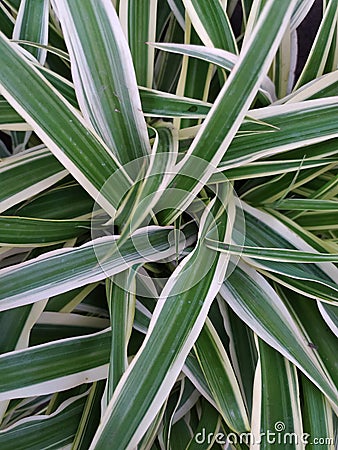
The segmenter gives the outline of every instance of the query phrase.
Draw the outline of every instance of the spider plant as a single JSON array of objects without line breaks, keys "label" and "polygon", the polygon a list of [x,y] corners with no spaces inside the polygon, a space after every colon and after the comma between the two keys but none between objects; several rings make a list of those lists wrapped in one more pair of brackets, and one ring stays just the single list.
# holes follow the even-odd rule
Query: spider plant
[{"label": "spider plant", "polygon": [[0,450],[83,449],[259,449],[334,449],[337,406],[337,360],[338,236],[337,232],[338,76],[337,18],[338,0],[323,0],[319,27],[305,63],[301,68],[297,39],[298,29],[314,4],[314,0],[0,0],[0,181],[0,327]]}]

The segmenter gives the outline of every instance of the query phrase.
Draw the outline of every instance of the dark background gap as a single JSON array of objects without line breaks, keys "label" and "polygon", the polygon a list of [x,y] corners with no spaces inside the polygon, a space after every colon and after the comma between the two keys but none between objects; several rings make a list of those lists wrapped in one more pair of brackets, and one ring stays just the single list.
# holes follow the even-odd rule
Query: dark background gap
[{"label": "dark background gap", "polygon": [[298,32],[298,61],[296,69],[296,80],[301,72],[303,68],[315,37],[321,21],[323,5],[323,0],[316,0],[313,5],[305,19],[300,25],[297,30]]}]

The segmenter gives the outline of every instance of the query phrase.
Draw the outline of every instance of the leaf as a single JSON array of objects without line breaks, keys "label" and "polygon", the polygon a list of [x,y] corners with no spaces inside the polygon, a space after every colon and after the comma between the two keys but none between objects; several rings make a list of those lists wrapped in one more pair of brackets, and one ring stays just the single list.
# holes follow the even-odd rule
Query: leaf
[{"label": "leaf", "polygon": [[0,244],[4,246],[23,246],[25,247],[43,245],[48,245],[52,243],[64,242],[72,238],[77,237],[90,229],[90,220],[79,221],[73,220],[52,220],[29,218],[10,216],[0,216]]},{"label": "leaf", "polygon": [[244,404],[236,378],[234,371],[220,339],[210,320],[207,319],[203,328],[195,344],[195,352],[204,374],[216,404],[225,422],[230,428],[238,433],[244,432],[249,430],[249,424]]},{"label": "leaf", "polygon": [[109,367],[107,402],[109,402],[120,379],[128,366],[127,353],[128,342],[131,334],[136,300],[135,293],[135,274],[133,269],[129,269],[114,276],[111,280],[107,279],[106,284],[107,298],[111,321],[111,351]]},{"label": "leaf", "polygon": [[[137,263],[142,262],[159,260],[174,255],[177,248],[167,240],[172,228],[149,227],[139,231],[134,237],[129,239],[118,250],[116,243],[118,236],[103,238],[86,243],[79,247],[62,249],[48,252],[32,260],[7,268],[0,270],[1,277],[0,286],[0,311],[35,302],[46,297],[53,296],[84,285],[107,278],[107,277],[120,272]],[[182,234],[180,247],[186,239],[191,241],[195,228],[187,226],[185,239]]]},{"label": "leaf", "polygon": [[[178,152],[178,143],[177,134],[173,127],[164,122],[158,124],[158,127],[154,130],[156,134],[151,154],[149,158],[148,166],[145,170],[145,174],[142,170],[135,178],[134,186],[130,191],[129,198],[120,206],[114,221],[123,227],[120,238],[120,242],[128,235],[135,231],[144,222],[147,217],[156,206],[159,199],[165,191],[169,183]],[[110,184],[115,184],[113,178]],[[146,166],[145,161],[142,166]],[[131,171],[136,170],[131,167]]]},{"label": "leaf", "polygon": [[82,113],[123,165],[124,164],[139,157],[147,155],[150,149],[146,124],[141,109],[141,104],[132,60],[128,46],[115,10],[112,4],[109,0],[98,1],[90,0],[85,3],[79,0],[72,1],[62,0],[55,3],[64,34],[71,61],[71,66],[75,88]]},{"label": "leaf", "polygon": [[[166,220],[169,224],[175,217],[178,208],[186,208],[193,200],[197,193],[209,178],[221,160],[245,116],[250,105],[253,100],[270,64],[291,14],[294,5],[293,1],[287,3],[279,0],[274,0],[268,4],[261,17],[260,24],[256,28],[249,45],[242,51],[236,66],[230,75],[192,144],[177,168],[177,175],[173,177],[171,185],[183,190],[186,194],[177,202],[177,206],[172,208],[172,212],[167,214]],[[168,204],[168,198],[163,194],[162,199],[163,204]],[[214,138],[210,141],[211,130]],[[238,92],[242,92],[246,94],[239,96]],[[200,158],[198,165],[196,158]]]},{"label": "leaf", "polygon": [[22,117],[12,108],[4,98],[0,98],[0,130],[16,130],[27,131],[31,130],[31,127],[23,121]]},{"label": "leaf", "polygon": [[327,450],[332,449],[332,445],[334,441],[334,433],[333,412],[324,396],[319,391],[315,389],[313,385],[306,377],[302,376],[301,379],[302,391],[304,399],[304,404],[302,410],[305,436],[308,443],[306,447],[310,450],[314,450],[317,445],[309,440],[315,437],[321,444],[321,448]]},{"label": "leaf", "polygon": [[305,211],[309,210],[318,211],[338,211],[338,201],[333,200],[315,199],[308,198],[304,199],[292,198],[288,198],[279,201],[272,204],[265,204],[264,206],[269,208],[270,207],[274,209],[283,210],[288,210]]},{"label": "leaf", "polygon": [[110,330],[104,330],[87,336],[73,337],[35,346],[30,348],[7,353],[0,356],[0,364],[2,376],[0,383],[0,401],[16,398],[47,394],[64,390],[83,384],[103,379],[107,377],[110,347]]},{"label": "leaf", "polygon": [[337,398],[337,390],[324,364],[308,345],[308,340],[276,292],[264,278],[248,265],[240,263],[221,287],[220,294],[224,300],[245,323],[263,340],[278,351],[309,377],[312,381],[326,396],[334,406]]},{"label": "leaf", "polygon": [[137,0],[126,0],[120,3],[119,14],[121,25],[127,38],[130,51],[132,55],[134,68],[135,70],[138,84],[145,87],[151,88],[153,80],[154,52],[152,48],[147,47],[146,42],[155,40],[156,37],[157,13],[158,0],[152,0],[149,2],[140,2]]},{"label": "leaf", "polygon": [[[299,449],[298,438],[302,437],[302,427],[297,373],[295,367],[275,350],[269,346],[263,341],[259,340],[259,363],[257,369],[254,386],[253,420],[252,427],[252,443],[251,448],[258,448],[262,445],[267,449],[273,449],[278,441],[286,448],[291,449]],[[275,377],[270,377],[273,370]]]},{"label": "leaf", "polygon": [[99,423],[102,397],[105,385],[105,381],[94,382],[87,397],[77,431],[72,444],[72,450],[83,450],[87,449],[95,433],[95,431]]},{"label": "leaf", "polygon": [[[323,362],[327,371],[337,386],[338,381],[337,372],[338,365],[335,357],[336,337],[327,326],[325,322],[320,315],[319,308],[316,302],[310,301],[305,297],[293,291],[284,289],[278,289],[278,292],[297,322],[299,327],[307,337],[308,345],[313,351]],[[310,325],[315,322],[316,324],[316,328]]]},{"label": "leaf", "polygon": [[[202,60],[216,65],[223,68],[228,72],[232,70],[239,60],[239,56],[229,51],[218,48],[206,47],[200,45],[192,44],[160,43],[152,43],[151,41],[150,45],[161,50],[189,56],[195,58],[202,59]],[[264,76],[260,87],[259,88],[259,93],[265,98],[265,102],[269,104],[276,99],[274,86],[271,80],[268,76]]]},{"label": "leaf", "polygon": [[67,175],[67,171],[63,167],[51,153],[45,147],[34,151],[26,152],[13,156],[7,158],[0,163],[1,188],[0,193],[0,211],[2,212],[13,206],[46,189],[62,179]]},{"label": "leaf", "polygon": [[[243,165],[261,158],[267,157],[292,150],[305,147],[302,155],[308,156],[313,155],[311,147],[307,149],[306,147],[321,142],[327,142],[328,139],[337,137],[337,129],[330,118],[337,113],[337,97],[333,97],[328,99],[315,100],[282,106],[273,106],[256,110],[251,110],[250,115],[256,119],[266,122],[273,127],[270,133],[258,133],[254,135],[244,136],[233,140],[227,152],[223,157],[219,165],[222,170],[231,169],[237,166]],[[300,133],[299,124],[300,119],[302,122],[302,128]],[[324,156],[326,148],[324,145],[322,155]],[[336,149],[336,144],[332,142],[334,148]]]},{"label": "leaf", "polygon": [[[100,426],[90,448],[105,448],[112,439],[117,443],[116,449],[132,448],[137,444],[163,404],[183,366],[185,360],[202,327],[210,305],[219,288],[219,281],[224,276],[226,268],[226,261],[217,257],[214,253],[209,251],[203,244],[203,236],[211,224],[212,214],[221,214],[215,207],[206,211],[203,218],[197,247],[176,269],[163,290],[152,317],[147,335],[140,349],[120,381],[108,406]],[[207,263],[211,264],[210,269],[201,281],[198,276],[202,269]],[[226,224],[220,223],[218,232],[222,235],[231,233]],[[191,286],[191,280],[193,284],[189,290],[185,290],[188,282]]]},{"label": "leaf", "polygon": [[216,434],[219,428],[220,424],[220,417],[215,410],[208,402],[201,400],[202,411],[200,421],[196,430],[194,437],[190,440],[189,444],[186,448],[186,450],[200,450],[200,445],[204,443],[205,437],[205,430],[214,435]]},{"label": "leaf", "polygon": [[[36,133],[50,150],[92,196],[96,199],[105,182],[120,165],[111,152],[89,128],[78,112],[72,108],[32,65],[22,55],[19,51],[16,44],[11,44],[6,37],[0,34],[0,49],[4,63],[0,72],[0,85],[1,93],[6,99],[32,127]],[[113,205],[117,206],[120,200],[119,189],[115,187],[114,192],[110,192],[108,200],[100,196],[97,201],[108,211],[114,213],[115,209]],[[130,181],[122,170],[120,185],[129,185]],[[24,86],[20,80],[27,80]],[[27,85],[31,86],[29,90],[25,89]],[[57,117],[57,126],[54,124]],[[48,113],[53,110],[53,114]]]},{"label": "leaf", "polygon": [[31,420],[24,419],[18,422],[12,427],[0,431],[0,444],[2,449],[9,450],[14,447],[19,450],[34,449],[42,448],[42,446],[47,446],[54,449],[64,447],[72,442],[76,432],[78,424],[84,405],[85,399],[82,395],[78,397],[65,402],[51,415],[37,415]]},{"label": "leaf", "polygon": [[[22,40],[31,41],[39,44],[46,45],[48,41],[48,30],[49,8],[48,0],[23,0],[20,5],[15,23],[13,34],[13,40]],[[44,49],[37,47],[31,47],[23,46],[41,63],[39,64],[44,65],[46,58],[46,52]]]},{"label": "leaf", "polygon": [[[226,169],[226,175],[227,179],[232,180],[252,179],[260,177],[266,177],[274,175],[281,175],[292,172],[296,172],[312,168],[327,166],[335,162],[335,158],[310,159],[313,157],[306,159],[284,160],[276,161],[272,159],[268,161],[262,161],[251,163],[244,163],[232,169]],[[224,180],[224,173],[215,172],[209,179],[208,184],[218,183]],[[276,209],[279,209],[280,202],[276,203],[272,206]],[[271,205],[266,205],[267,207],[271,207]]]},{"label": "leaf", "polygon": [[232,30],[229,19],[219,0],[210,0],[207,4],[200,0],[183,0],[186,11],[189,15],[193,25],[204,44],[208,47],[212,46],[228,50],[233,53],[238,53],[235,37]]},{"label": "leaf", "polygon": [[338,338],[338,313],[337,308],[333,305],[332,305],[318,301],[317,304],[319,310],[322,316],[334,335]]},{"label": "leaf", "polygon": [[[212,105],[206,102],[187,97],[170,94],[152,89],[140,88],[140,93],[143,111],[145,116],[167,118],[173,117],[204,118],[209,111]],[[1,109],[1,102],[0,107]]]},{"label": "leaf", "polygon": [[294,89],[296,89],[315,78],[323,74],[327,57],[333,37],[335,28],[334,24],[336,23],[338,15],[338,4],[337,0],[330,0],[327,5],[324,16],[309,54],[302,72]]},{"label": "leaf", "polygon": [[[319,298],[328,302],[336,303],[338,286],[337,283],[338,272],[334,264],[326,263],[282,263],[271,260],[256,259],[253,255],[248,261],[260,270],[263,270],[266,275],[276,280],[282,284],[291,287],[297,291],[315,299]],[[285,248],[314,253],[314,249],[301,238],[296,232],[285,225],[279,220],[271,215],[243,203],[245,214],[246,229],[245,244],[251,247],[264,244],[266,248]],[[305,260],[307,256],[300,254]],[[242,236],[239,243],[242,246]]]},{"label": "leaf", "polygon": [[237,255],[252,257],[256,259],[261,259],[269,261],[304,263],[325,262],[338,262],[338,254],[335,255],[331,254],[325,254],[306,252],[302,252],[298,250],[290,249],[255,247],[244,246],[227,244],[219,242],[206,238],[206,243],[208,247],[214,250],[220,251]]}]

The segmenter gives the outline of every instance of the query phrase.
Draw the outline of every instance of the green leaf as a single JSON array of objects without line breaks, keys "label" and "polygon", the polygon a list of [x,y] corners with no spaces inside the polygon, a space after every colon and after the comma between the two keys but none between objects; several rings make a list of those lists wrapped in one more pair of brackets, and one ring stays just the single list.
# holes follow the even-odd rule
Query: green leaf
[{"label": "green leaf", "polygon": [[334,34],[335,26],[333,25],[337,22],[338,12],[338,4],[337,0],[330,0],[327,6],[318,32],[302,72],[295,87],[297,89],[302,85],[322,75],[324,70],[330,47]]},{"label": "green leaf", "polygon": [[0,164],[1,187],[0,194],[0,211],[2,212],[16,204],[23,201],[36,194],[48,188],[66,176],[67,172],[54,156],[45,148],[41,148],[33,151],[26,152],[6,158]]},{"label": "green leaf", "polygon": [[[23,0],[20,5],[15,23],[13,34],[13,39],[16,40],[32,41],[38,44],[46,45],[48,41],[48,30],[49,8],[49,2],[46,0]],[[46,58],[46,51],[38,47],[30,47],[24,46],[43,66]]]},{"label": "green leaf", "polygon": [[[166,118],[174,117],[203,118],[207,115],[212,105],[206,102],[192,98],[170,94],[152,89],[140,88],[140,93],[142,106],[145,116]],[[0,107],[1,109],[1,102]]]},{"label": "green leaf", "polygon": [[68,389],[72,387],[106,378],[108,367],[111,337],[109,329],[87,336],[73,337],[35,346],[30,348],[7,353],[0,356],[0,364],[2,376],[0,383],[0,399],[5,400],[13,398],[28,397],[36,395],[43,395]]},{"label": "green leaf", "polygon": [[[180,76],[176,90],[176,94],[185,95],[189,97],[200,99],[208,99],[210,91],[210,87],[213,75],[213,67],[205,61],[192,58],[183,57]],[[192,27],[190,19],[186,23],[185,36],[184,40],[187,42],[200,44],[201,42],[196,32]],[[181,121],[175,121],[174,126],[178,128],[185,128],[190,126],[197,125],[198,121],[188,120],[183,120]]]},{"label": "green leaf", "polygon": [[324,232],[329,229],[333,230],[338,228],[337,219],[337,208],[334,212],[310,212],[305,215],[303,215],[296,219],[297,223],[306,229],[311,230],[323,230]]},{"label": "green leaf", "polygon": [[230,22],[225,10],[222,6],[220,0],[209,0],[207,4],[202,0],[183,0],[184,5],[197,32],[200,38],[207,47],[213,46],[227,50],[233,53],[238,53],[236,40],[231,27]]},{"label": "green leaf", "polygon": [[90,229],[90,220],[53,220],[7,216],[0,216],[0,244],[4,246],[23,246],[25,247],[43,245],[49,245],[53,243],[62,242],[77,237]]},{"label": "green leaf", "polygon": [[[304,147],[303,155],[308,156],[312,155],[311,148],[307,149],[306,146],[312,145],[319,142],[327,141],[328,139],[337,137],[337,131],[336,123],[330,119],[337,113],[337,98],[333,97],[328,99],[315,100],[301,103],[275,106],[250,111],[250,116],[257,120],[263,121],[267,123],[272,127],[270,132],[258,133],[248,136],[242,136],[237,139],[234,139],[219,165],[222,170],[231,169],[237,166],[243,165],[261,158]],[[249,129],[253,126],[249,124],[241,130]],[[323,157],[327,148],[323,145],[322,153]],[[337,147],[333,141],[332,143],[335,152]],[[299,126],[301,120],[302,126],[300,133]]]},{"label": "green leaf", "polygon": [[271,208],[281,210],[288,210],[305,211],[309,210],[316,211],[338,211],[338,201],[331,200],[315,199],[306,198],[306,199],[291,198],[287,198],[279,201],[272,204],[265,204],[264,207]]},{"label": "green leaf", "polygon": [[[260,24],[256,28],[249,45],[242,51],[238,61],[210,111],[199,132],[179,166],[170,186],[174,186],[187,192],[177,204],[176,208],[187,207],[193,200],[197,193],[209,178],[214,170],[221,160],[245,116],[250,105],[253,100],[270,64],[291,14],[295,1],[288,2],[277,0],[272,0],[266,7],[260,19]],[[175,218],[176,212],[173,207],[173,212],[167,214],[166,219],[168,223]],[[162,199],[163,204],[168,204],[169,199],[163,194]],[[201,159],[200,163],[196,164],[196,157]],[[238,92],[243,92],[243,95],[238,95]],[[211,132],[213,139],[209,140]]]},{"label": "green leaf", "polygon": [[31,127],[23,121],[22,117],[12,108],[4,98],[0,97],[0,129],[3,130],[23,130],[21,131],[31,130]]},{"label": "green leaf", "polygon": [[[239,56],[226,50],[220,49],[221,48],[205,47],[200,45],[188,44],[158,43],[148,43],[152,46],[161,50],[184,55],[203,60],[203,61],[211,63],[223,68],[228,72],[230,72],[238,61]],[[269,104],[276,99],[274,90],[274,86],[270,78],[264,75],[260,88],[259,86],[259,92],[261,96],[265,97],[265,101]]]},{"label": "green leaf", "polygon": [[[0,49],[4,63],[0,72],[0,81],[2,94],[6,99],[32,127],[36,133],[52,152],[90,194],[96,199],[104,183],[119,166],[112,153],[90,129],[78,112],[74,110],[31,64],[25,59],[19,51],[16,44],[11,44],[5,36],[0,35]],[[99,203],[109,211],[115,212],[113,205],[117,206],[120,199],[118,187],[109,193],[109,199],[98,197]],[[122,171],[120,184],[128,186],[130,182]],[[25,86],[21,83],[22,79],[26,80]],[[58,127],[55,126],[55,117],[57,118]],[[26,89],[26,85],[30,85],[30,90]],[[48,113],[53,110],[53,114]]]},{"label": "green leaf", "polygon": [[[335,163],[335,159],[333,158],[312,159],[312,155],[309,159],[282,160],[278,161],[273,160],[267,161],[260,161],[256,163],[246,163],[232,169],[226,169],[226,176],[228,180],[237,180],[252,179],[260,177],[266,177],[274,175],[282,175],[286,173],[302,171],[311,168],[323,167]],[[208,184],[218,183],[224,181],[224,174],[216,172],[209,179]],[[280,202],[272,204],[274,208],[279,209]],[[265,206],[269,207],[272,205],[267,205]]]},{"label": "green leaf", "polygon": [[210,320],[207,319],[203,328],[195,344],[195,352],[200,364],[219,411],[225,422],[230,428],[238,433],[244,432],[249,430],[249,424],[244,404],[236,378],[234,371],[220,339]]},{"label": "green leaf", "polygon": [[[302,438],[302,427],[297,373],[295,367],[275,350],[269,346],[263,341],[259,340],[259,361],[254,386],[254,398],[252,432],[254,443],[260,442],[260,445],[267,449],[274,449],[277,442],[282,444],[283,448],[295,450],[299,448],[298,439]],[[274,376],[270,377],[273,370]]]},{"label": "green leaf", "polygon": [[[46,297],[53,296],[84,285],[107,278],[107,277],[120,272],[137,263],[147,261],[155,261],[174,255],[176,251],[176,246],[168,242],[168,235],[173,231],[171,227],[149,227],[144,229],[140,229],[136,235],[128,239],[119,249],[116,244],[118,236],[113,236],[92,241],[75,248],[66,248],[46,253],[32,260],[1,270],[0,293],[0,310],[8,309],[35,302]],[[186,230],[186,235],[181,235],[180,249],[186,238],[190,242],[196,228],[188,226]]]},{"label": "green leaf", "polygon": [[306,100],[335,96],[337,92],[338,80],[338,75],[337,71],[333,71],[335,72],[328,73],[307,83],[287,96],[275,103],[277,104],[291,102],[298,102]]},{"label": "green leaf", "polygon": [[80,0],[71,1],[63,0],[56,2],[57,10],[64,34],[71,61],[71,66],[75,88],[82,113],[89,122],[120,161],[124,164],[136,158],[144,156],[150,151],[148,135],[144,118],[141,109],[141,104],[132,60],[128,46],[115,10],[110,1],[100,2],[90,0],[84,3]]},{"label": "green leaf", "polygon": [[156,20],[158,0],[153,0],[146,2],[141,2],[138,0],[127,0],[120,3],[119,14],[121,24],[128,39],[129,48],[132,55],[134,67],[138,84],[150,88],[152,87],[153,77],[154,55],[154,50],[146,45],[147,42],[155,40],[156,36]]},{"label": "green leaf", "polygon": [[[140,350],[123,376],[115,391],[92,443],[91,448],[106,448],[113,439],[117,444],[116,450],[137,445],[164,402],[183,366],[185,360],[202,327],[210,305],[219,287],[219,281],[225,275],[226,263],[225,259],[220,259],[203,245],[203,236],[211,224],[212,214],[221,214],[216,208],[206,211],[202,220],[199,243],[193,252],[176,269],[161,294],[161,299],[157,304],[151,320],[147,336]],[[226,224],[219,223],[218,232],[222,235],[231,233],[231,229],[226,230]],[[210,269],[201,281],[197,275],[210,263]],[[187,283],[193,284],[190,289],[186,291]]]},{"label": "green leaf", "polygon": [[11,38],[13,31],[15,21],[13,17],[3,4],[0,4],[0,20],[2,32],[9,38]]},{"label": "green leaf", "polygon": [[252,387],[258,359],[254,333],[232,310],[225,304],[220,295],[217,295],[217,304],[223,319],[224,327],[229,338],[229,352],[235,372],[246,402],[247,410],[251,416],[252,409],[253,397]]},{"label": "green leaf", "polygon": [[[43,219],[47,219],[51,218],[55,219],[64,220],[78,218],[85,219],[89,218],[94,206],[94,201],[79,184],[70,182],[56,185],[18,206],[6,211],[6,214],[20,215],[22,217],[29,217]],[[55,205],[58,205],[58,210],[55,209]]]},{"label": "green leaf", "polygon": [[306,252],[302,252],[298,250],[290,249],[255,247],[241,246],[222,243],[206,238],[206,243],[208,247],[214,250],[220,251],[237,255],[252,257],[255,259],[261,259],[271,261],[304,263],[325,262],[338,262],[338,254],[325,254]]},{"label": "green leaf", "polygon": [[206,401],[202,399],[201,402],[201,410],[202,408],[201,417],[198,426],[195,431],[194,437],[190,440],[189,444],[186,448],[186,450],[200,450],[201,446],[201,443],[204,443],[206,430],[214,435],[216,435],[220,425],[220,417],[216,410]]},{"label": "green leaf", "polygon": [[128,366],[127,353],[127,347],[131,332],[134,314],[136,297],[135,296],[135,274],[133,268],[116,275],[111,279],[107,279],[106,284],[107,298],[111,321],[111,351],[109,368],[107,402],[108,404],[120,379]]},{"label": "green leaf", "polygon": [[90,444],[100,420],[101,410],[101,404],[102,396],[104,392],[105,385],[105,381],[94,382],[87,397],[77,431],[72,444],[72,450],[86,450]]},{"label": "green leaf", "polygon": [[302,375],[301,380],[302,392],[304,400],[304,404],[302,410],[304,429],[308,443],[306,448],[310,450],[315,450],[319,448],[325,450],[330,450],[333,448],[334,440],[334,431],[333,412],[324,396],[320,393],[306,377]]},{"label": "green leaf", "polygon": [[81,396],[78,398],[72,399],[63,403],[53,414],[47,415],[37,415],[31,420],[24,419],[17,422],[14,427],[0,431],[0,445],[3,450],[10,450],[14,448],[20,450],[38,450],[46,446],[50,449],[54,449],[65,448],[66,444],[71,444],[75,436],[79,420],[83,410],[85,401],[85,397]]},{"label": "green leaf", "polygon": [[308,339],[276,292],[264,278],[248,265],[240,263],[221,287],[220,294],[224,300],[245,323],[262,339],[288,359],[310,378],[314,383],[327,397],[334,406],[337,396],[337,390],[323,362],[318,355],[313,352],[312,348],[308,346]]},{"label": "green leaf", "polygon": [[[154,130],[156,134],[151,154],[149,157],[149,164],[144,174],[142,170],[135,178],[135,182],[125,203],[122,204],[116,215],[115,221],[123,227],[120,239],[121,243],[126,235],[128,235],[136,230],[143,222],[151,212],[156,205],[159,199],[169,184],[176,160],[178,152],[178,138],[173,127],[164,122],[158,124],[158,127]],[[110,184],[115,184],[113,178]],[[145,166],[146,161],[143,161],[143,166]],[[131,171],[136,170],[131,167]]]},{"label": "green leaf", "polygon": [[[282,263],[266,259],[255,259],[255,255],[249,258],[250,263],[270,277],[276,280],[282,284],[296,289],[296,291],[315,299],[319,298],[326,301],[336,303],[338,287],[337,285],[338,273],[337,267],[330,263],[290,263],[284,262]],[[245,245],[252,247],[264,244],[264,248],[275,248],[299,250],[301,252],[309,252],[314,253],[314,249],[309,245],[294,231],[285,225],[279,220],[271,215],[257,209],[250,207],[243,203],[245,214],[246,228]],[[309,255],[300,254],[300,258],[306,259]],[[239,243],[241,246],[243,237],[241,235]],[[297,258],[296,252],[293,257]]]},{"label": "green leaf", "polygon": [[318,301],[318,307],[321,314],[323,318],[333,333],[337,336],[338,334],[338,313],[337,308],[333,305],[332,305]]},{"label": "green leaf", "polygon": [[[320,302],[317,303],[309,300],[305,297],[291,290],[278,289],[281,297],[288,306],[299,326],[307,337],[308,345],[320,358],[324,362],[326,369],[337,386],[338,380],[337,371],[338,365],[335,354],[336,352],[336,334],[329,329],[320,314],[319,310]],[[315,327],[312,326],[313,323],[317,323]]]}]

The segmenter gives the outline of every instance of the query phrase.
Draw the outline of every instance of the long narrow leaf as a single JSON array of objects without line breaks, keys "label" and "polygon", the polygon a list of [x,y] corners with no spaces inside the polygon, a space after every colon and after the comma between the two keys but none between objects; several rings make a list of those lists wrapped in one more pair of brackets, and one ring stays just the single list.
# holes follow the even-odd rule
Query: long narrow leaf
[{"label": "long narrow leaf", "polygon": [[200,364],[219,410],[228,426],[235,431],[239,433],[249,430],[249,424],[244,404],[233,369],[216,331],[209,320],[207,320],[195,345],[195,351]]},{"label": "long narrow leaf", "polygon": [[[87,243],[78,248],[56,250],[46,253],[35,259],[1,270],[0,293],[0,310],[8,309],[35,302],[41,299],[61,293],[100,280],[117,273],[121,272],[136,263],[162,259],[174,255],[177,249],[175,245],[168,242],[168,236],[172,228],[152,227],[141,230],[117,250],[116,243],[118,236],[114,236]],[[194,232],[194,227],[187,227],[186,232],[187,243],[191,238]],[[185,244],[181,241],[180,247]]]},{"label": "long narrow leaf", "polygon": [[229,19],[219,0],[210,0],[207,4],[200,0],[183,0],[187,12],[199,36],[206,46],[212,46],[228,50],[233,53],[237,53],[237,45],[230,23]]},{"label": "long narrow leaf", "polygon": [[12,156],[0,163],[1,190],[0,197],[0,212],[4,211],[16,204],[21,202],[34,195],[48,188],[65,177],[68,173],[58,161],[46,148],[42,148],[35,151],[18,155]]},{"label": "long narrow leaf", "polygon": [[[33,128],[36,133],[53,153],[94,198],[98,197],[99,192],[106,181],[119,165],[111,152],[89,128],[78,112],[73,109],[33,66],[23,57],[16,44],[11,44],[4,35],[0,35],[0,49],[3,61],[0,72],[0,85],[1,93],[7,100]],[[120,200],[118,186],[109,194],[109,200],[102,197],[97,200],[109,211],[113,212]],[[129,185],[130,181],[121,175],[121,185]],[[54,117],[58,117],[58,126],[56,129]],[[25,79],[26,83],[22,84],[21,79]],[[29,85],[30,89],[25,88]]]},{"label": "long narrow leaf", "polygon": [[[16,40],[32,41],[38,44],[46,45],[48,41],[48,23],[49,15],[48,0],[23,0],[20,4],[20,6],[14,28],[13,35],[13,39]],[[46,58],[46,52],[44,49],[36,47],[25,47],[43,66]]]},{"label": "long narrow leaf", "polygon": [[[206,182],[225,153],[240,125],[250,105],[253,100],[271,62],[294,6],[294,1],[288,2],[277,0],[269,2],[260,19],[260,23],[247,46],[242,51],[239,59],[191,146],[187,154],[177,168],[177,175],[173,178],[172,185],[184,190],[186,194],[180,201],[180,206],[189,204],[205,182]],[[177,212],[173,212],[166,217],[168,222],[174,218]],[[202,158],[204,163],[196,164],[195,157]],[[164,194],[162,203],[169,203],[166,199]],[[212,129],[213,137],[210,143],[210,133]],[[238,95],[238,92],[244,92],[246,95]]]},{"label": "long narrow leaf", "polygon": [[129,49],[115,10],[110,0],[92,1],[77,1],[59,0],[55,3],[58,12],[70,56],[75,88],[82,113],[93,126],[109,147],[123,164],[138,157],[146,156],[150,149],[146,125],[142,112],[135,74]]},{"label": "long narrow leaf", "polygon": [[295,322],[283,302],[266,280],[253,269],[246,265],[241,263],[224,283],[220,290],[220,294],[238,316],[250,326],[257,335],[287,358],[301,370],[318,386],[334,406],[337,400],[337,390],[327,370],[324,369],[325,365],[309,346],[308,339]]},{"label": "long narrow leaf", "polygon": [[[252,428],[253,440],[253,444],[251,448],[255,449],[262,446],[267,449],[273,449],[278,441],[285,448],[296,450],[300,448],[298,440],[303,435],[299,397],[298,379],[295,367],[275,350],[269,346],[263,341],[259,340],[259,364],[257,370],[261,372],[256,374],[254,389],[254,394],[255,400],[253,408],[253,424]],[[274,371],[274,377],[271,377],[271,371]]]},{"label": "long narrow leaf", "polygon": [[[183,366],[185,360],[202,327],[210,305],[219,287],[219,280],[224,277],[227,264],[225,259],[219,259],[203,245],[203,236],[211,224],[212,213],[220,214],[215,208],[206,212],[200,232],[200,240],[195,250],[178,267],[166,285],[152,317],[146,338],[141,348],[118,385],[91,446],[97,449],[106,448],[113,439],[117,449],[133,448],[140,440],[164,402]],[[196,279],[202,268],[208,263],[212,265],[203,280]],[[231,231],[225,225],[220,223],[219,234],[228,236]],[[195,281],[189,291],[185,291],[188,282],[194,277]]]},{"label": "long narrow leaf", "polygon": [[132,55],[134,67],[138,84],[145,87],[151,88],[153,80],[154,50],[146,45],[146,42],[155,40],[156,34],[156,17],[158,0],[151,0],[147,2],[141,2],[138,0],[126,0],[120,3],[119,14],[121,24],[127,37],[130,50]]}]

